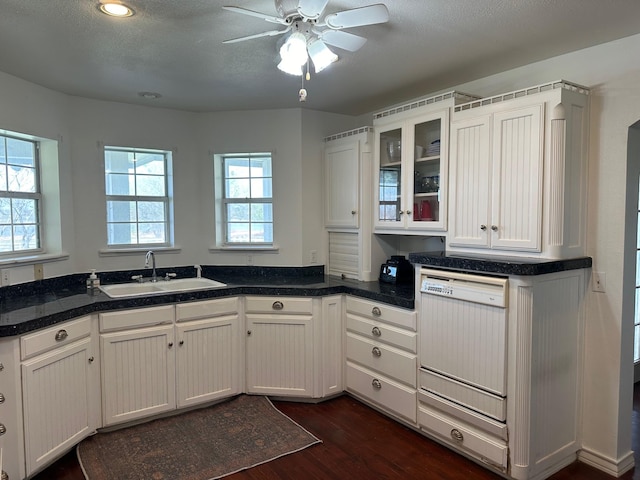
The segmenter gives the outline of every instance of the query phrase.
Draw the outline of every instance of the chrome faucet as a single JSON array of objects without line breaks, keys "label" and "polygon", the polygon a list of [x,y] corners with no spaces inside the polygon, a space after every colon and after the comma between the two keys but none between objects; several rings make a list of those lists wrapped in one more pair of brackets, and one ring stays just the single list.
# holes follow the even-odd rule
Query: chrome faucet
[{"label": "chrome faucet", "polygon": [[149,260],[151,257],[152,263],[152,271],[151,282],[157,282],[156,265],[155,256],[154,252],[151,250],[146,253],[145,262],[145,268],[149,268]]}]

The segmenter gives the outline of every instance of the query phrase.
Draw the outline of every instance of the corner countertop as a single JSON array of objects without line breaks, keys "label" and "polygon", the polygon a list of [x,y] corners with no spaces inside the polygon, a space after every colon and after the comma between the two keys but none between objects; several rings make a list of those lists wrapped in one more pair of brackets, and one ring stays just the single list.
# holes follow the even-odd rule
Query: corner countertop
[{"label": "corner countertop", "polygon": [[[363,282],[324,275],[322,267],[226,267],[203,267],[203,276],[225,283],[226,287],[204,290],[138,297],[122,298],[111,298],[102,292],[88,293],[85,284],[87,274],[75,274],[59,278],[0,288],[0,337],[8,337],[22,334],[44,328],[66,320],[93,313],[119,309],[125,309],[244,295],[306,296],[325,296],[344,293],[408,309],[414,309],[414,286],[382,284],[378,282]],[[149,273],[142,271],[122,272],[97,272],[103,283],[121,283],[129,281],[131,274]],[[193,268],[180,267],[166,270],[177,273],[179,278],[193,276]],[[158,275],[165,275],[164,271],[159,270]]]},{"label": "corner countertop", "polygon": [[493,273],[503,275],[526,276],[533,276],[553,273],[570,270],[588,268],[592,267],[592,257],[580,257],[568,259],[546,259],[526,257],[516,257],[489,255],[464,255],[456,253],[449,253],[442,251],[409,253],[409,261],[414,264],[433,267],[485,273]]}]

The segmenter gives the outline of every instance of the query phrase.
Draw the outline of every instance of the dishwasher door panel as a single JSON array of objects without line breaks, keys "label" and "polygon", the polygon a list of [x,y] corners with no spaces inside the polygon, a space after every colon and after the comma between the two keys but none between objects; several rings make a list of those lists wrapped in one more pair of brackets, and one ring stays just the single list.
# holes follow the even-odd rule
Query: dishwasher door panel
[{"label": "dishwasher door panel", "polygon": [[421,300],[420,325],[420,362],[423,367],[486,390],[500,396],[506,396],[506,356],[507,310],[503,308],[423,293]]}]

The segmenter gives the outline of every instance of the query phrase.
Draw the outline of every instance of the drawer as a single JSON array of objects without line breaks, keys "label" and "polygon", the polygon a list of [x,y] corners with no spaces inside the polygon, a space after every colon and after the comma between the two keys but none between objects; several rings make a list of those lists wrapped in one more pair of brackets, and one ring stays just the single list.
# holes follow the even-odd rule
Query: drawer
[{"label": "drawer", "polygon": [[417,365],[417,358],[415,354],[411,354],[390,346],[358,336],[348,332],[346,338],[346,347],[347,359],[360,364],[370,369],[375,370],[383,374],[410,386],[416,389]]},{"label": "drawer", "polygon": [[363,397],[384,408],[396,414],[409,420],[416,424],[417,395],[415,389],[410,388],[360,366],[347,361],[346,374],[346,382],[347,390],[353,393]]},{"label": "drawer", "polygon": [[346,311],[352,313],[372,319],[379,320],[401,327],[407,328],[416,332],[417,319],[417,315],[415,311],[400,308],[387,305],[387,304],[360,299],[355,297],[347,296],[346,303]]},{"label": "drawer", "polygon": [[418,422],[421,428],[427,432],[433,434],[454,448],[502,471],[506,471],[508,460],[508,447],[506,442],[470,425],[466,424],[424,404],[420,403],[418,407]]},{"label": "drawer", "polygon": [[347,313],[346,316],[346,324],[347,330],[370,339],[382,342],[405,350],[412,353],[417,353],[417,332],[406,330],[386,324],[377,320],[373,320]]},{"label": "drawer", "polygon": [[506,398],[502,397],[496,395],[426,369],[420,369],[419,376],[420,388],[434,393],[445,398],[502,422],[506,421]]},{"label": "drawer", "polygon": [[220,299],[186,303],[176,305],[176,322],[184,321],[203,318],[208,318],[225,315],[233,314],[237,314],[239,310],[239,301],[237,297],[231,297]]},{"label": "drawer", "polygon": [[270,297],[248,296],[245,300],[245,309],[247,313],[267,313],[290,314],[313,314],[313,298],[283,297]]},{"label": "drawer", "polygon": [[65,322],[40,331],[22,336],[20,340],[21,359],[24,360],[63,345],[66,345],[90,335],[91,331],[91,316],[86,316],[69,322]]},{"label": "drawer", "polygon": [[175,308],[172,304],[167,306],[152,307],[121,311],[103,313],[99,315],[100,332],[104,332],[122,330],[134,328],[147,327],[169,323],[173,323],[175,312]]}]

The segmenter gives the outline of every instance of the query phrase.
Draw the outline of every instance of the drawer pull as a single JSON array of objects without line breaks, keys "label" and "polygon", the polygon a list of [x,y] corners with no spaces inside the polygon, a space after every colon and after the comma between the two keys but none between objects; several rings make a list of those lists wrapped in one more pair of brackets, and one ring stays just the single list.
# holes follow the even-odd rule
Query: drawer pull
[{"label": "drawer pull", "polygon": [[373,336],[380,337],[382,333],[381,334],[381,330],[377,327],[373,327],[371,332]]},{"label": "drawer pull", "polygon": [[373,347],[372,352],[372,354],[376,357],[381,357],[382,353],[379,347]]},{"label": "drawer pull", "polygon": [[4,435],[6,432],[7,431],[5,426],[4,424],[0,424],[0,435]]},{"label": "drawer pull", "polygon": [[5,398],[4,394],[0,393],[0,404],[3,404],[5,402]]},{"label": "drawer pull", "polygon": [[183,346],[184,344],[184,340],[180,340],[179,343],[180,346]]},{"label": "drawer pull", "polygon": [[68,336],[68,334],[66,330],[62,329],[56,333],[55,338],[56,341],[61,341],[65,340]]},{"label": "drawer pull", "polygon": [[94,357],[92,356],[88,358],[88,362],[91,363],[93,363],[94,359]]},{"label": "drawer pull", "polygon": [[9,477],[7,473],[3,470],[0,476],[0,480],[9,480]]},{"label": "drawer pull", "polygon": [[0,364],[0,371],[3,371],[4,370],[4,366],[1,362]]},{"label": "drawer pull", "polygon": [[373,307],[372,312],[373,315],[378,317],[381,316],[381,311],[379,307]]},{"label": "drawer pull", "polygon": [[276,301],[272,304],[272,308],[275,310],[282,310],[284,307],[283,303],[280,301]]},{"label": "drawer pull", "polygon": [[455,429],[455,428],[451,430],[450,435],[453,440],[459,443],[463,443],[464,439],[464,437],[462,433],[457,429]]},{"label": "drawer pull", "polygon": [[168,344],[168,348],[172,348],[173,346],[173,342],[169,342]]},{"label": "drawer pull", "polygon": [[382,388],[382,384],[381,384],[380,380],[379,380],[375,378],[372,381],[372,387],[376,389],[380,389]]}]

